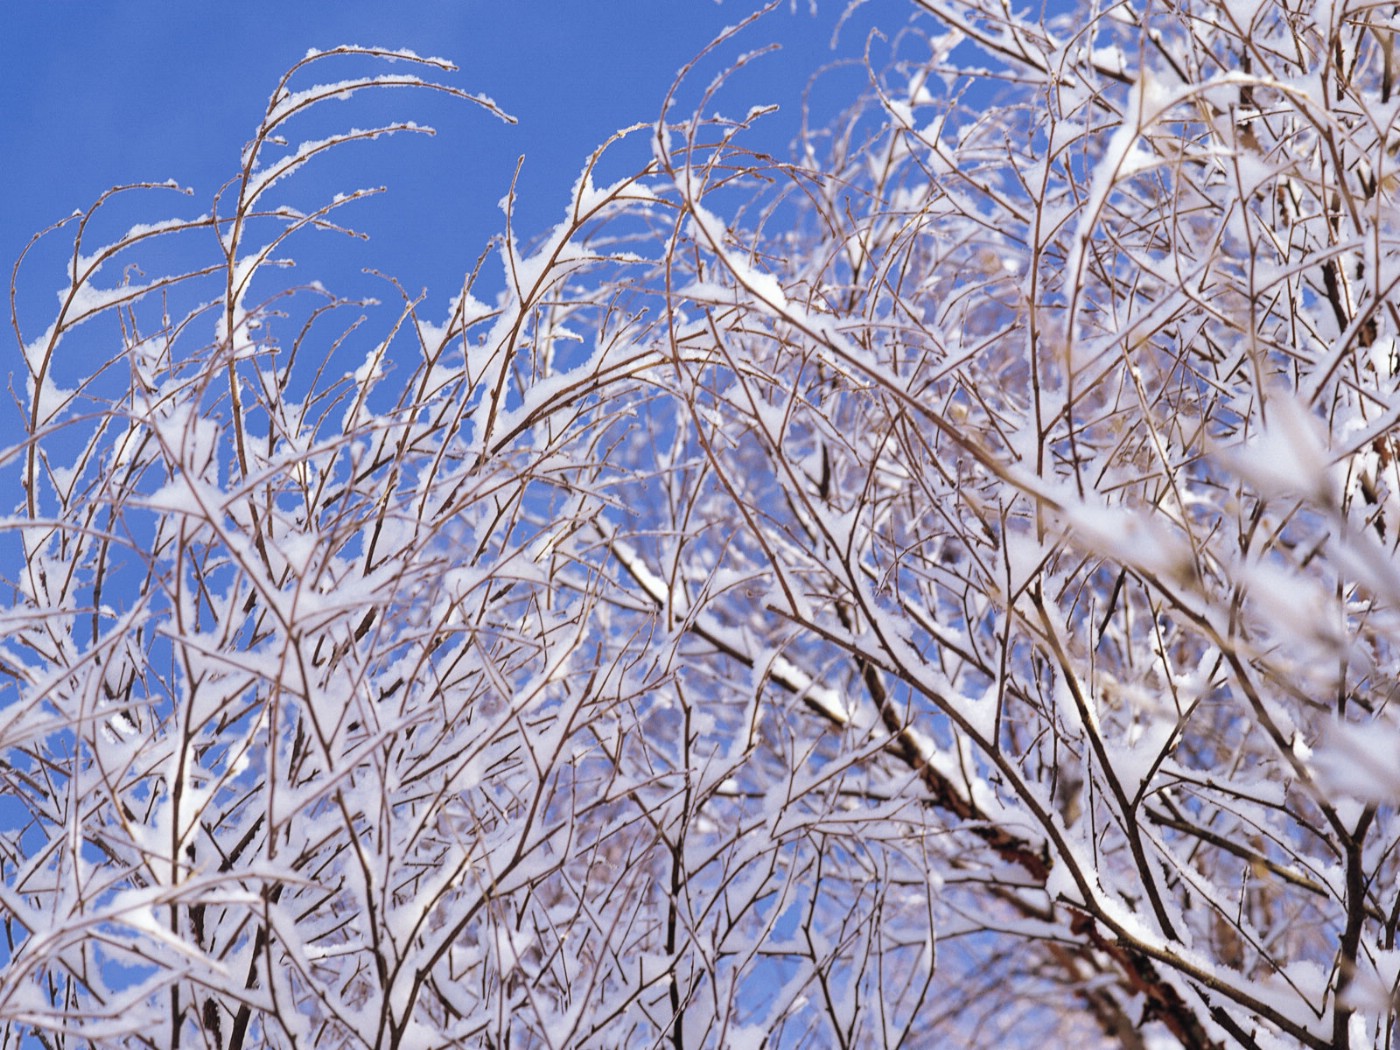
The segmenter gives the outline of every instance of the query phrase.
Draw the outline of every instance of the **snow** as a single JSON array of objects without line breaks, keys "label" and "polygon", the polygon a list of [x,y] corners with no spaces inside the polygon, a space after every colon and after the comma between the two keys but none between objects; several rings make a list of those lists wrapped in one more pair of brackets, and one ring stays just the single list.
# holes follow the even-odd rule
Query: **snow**
[{"label": "snow", "polygon": [[1326,797],[1334,800],[1347,799],[1367,804],[1388,805],[1400,804],[1400,728],[1376,718],[1364,724],[1330,722],[1316,753],[1311,760],[1320,788]]},{"label": "snow", "polygon": [[692,236],[703,242],[719,257],[738,283],[772,310],[781,315],[787,314],[791,308],[777,278],[756,268],[743,258],[725,249],[725,224],[696,201],[692,200],[689,205]]},{"label": "snow", "polygon": [[340,54],[368,54],[391,63],[404,60],[436,67],[445,71],[453,71],[458,67],[447,59],[433,56],[422,56],[410,49],[392,49],[380,47],[367,47],[355,44],[342,44],[330,49],[310,48],[304,54],[304,59],[315,59]]},{"label": "snow", "polygon": [[22,353],[31,376],[36,376],[46,369],[52,351],[57,347],[56,335],[59,329],[59,321],[55,320],[42,335],[22,346]]},{"label": "snow", "polygon": [[[293,114],[311,104],[325,100],[348,100],[354,93],[367,88],[392,87],[429,87],[432,83],[412,74],[382,74],[377,76],[346,78],[336,82],[320,83],[299,91],[282,94],[268,112],[264,122],[267,128],[275,127]],[[397,57],[404,58],[409,57],[401,51]]]},{"label": "snow", "polygon": [[153,509],[194,518],[203,518],[208,512],[209,507],[208,498],[210,494],[207,489],[192,480],[182,471],[143,501],[146,506]]},{"label": "snow", "polygon": [[1086,904],[1077,886],[1071,866],[1065,859],[1056,859],[1045,881],[1045,892],[1052,901],[1062,902],[1083,907]]},{"label": "snow", "polygon": [[1260,6],[1260,0],[1223,0],[1223,5],[1231,20],[1235,26],[1242,30],[1247,31],[1252,24]]},{"label": "snow", "polygon": [[1267,424],[1261,429],[1255,431],[1244,444],[1222,451],[1221,456],[1265,498],[1301,496],[1329,506],[1335,505],[1338,495],[1329,453],[1319,423],[1303,402],[1285,393],[1279,393],[1267,401],[1265,409]]},{"label": "snow", "polygon": [[26,388],[35,424],[41,427],[54,420],[75,395],[76,390],[60,388],[52,380],[47,380],[36,390],[36,381],[32,375],[26,378]]},{"label": "snow", "polygon": [[302,141],[286,156],[271,160],[260,159],[249,175],[249,188],[244,192],[247,200],[255,200],[267,192],[273,185],[296,172],[315,156],[342,142],[361,139],[374,140],[382,136],[400,132],[432,133],[432,129],[409,121],[371,128],[354,127],[320,139]]},{"label": "snow", "polygon": [[1129,66],[1128,59],[1121,46],[1116,44],[1106,47],[1094,48],[1090,55],[1090,62],[1100,68],[1121,75],[1127,73]]},{"label": "snow", "polygon": [[1074,499],[1065,503],[1064,520],[1077,544],[1083,548],[1135,567],[1170,578],[1194,573],[1192,551],[1182,537],[1166,528],[1160,515],[1140,512],[1127,507],[1093,503]]}]

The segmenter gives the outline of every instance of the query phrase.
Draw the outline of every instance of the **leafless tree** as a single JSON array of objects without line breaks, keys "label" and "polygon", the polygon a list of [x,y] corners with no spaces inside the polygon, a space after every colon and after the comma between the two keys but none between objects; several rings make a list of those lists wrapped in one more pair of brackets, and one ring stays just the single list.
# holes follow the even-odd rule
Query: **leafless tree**
[{"label": "leafless tree", "polygon": [[[788,161],[763,144],[764,120],[720,72],[683,108],[693,86],[763,29],[744,22],[686,68],[648,136],[654,160],[630,178],[598,187],[591,158],[557,228],[529,249],[508,229],[493,250],[506,279],[493,304],[480,301],[482,257],[442,321],[405,293],[396,324],[351,362],[360,307],[273,269],[294,234],[335,224],[344,198],[307,215],[275,202],[282,177],[339,141],[417,128],[397,124],[288,147],[284,127],[325,98],[401,84],[484,100],[410,74],[300,86],[309,73],[351,58],[411,56],[346,49],[309,56],[279,85],[240,171],[203,219],[136,229],[102,249],[84,240],[103,203],[78,220],[62,310],[38,338],[14,321],[27,368],[28,440],[9,453],[26,486],[7,533],[24,555],[0,648],[5,788],[25,817],[3,840],[1,1011],[12,1042],[245,1046],[1379,1046],[1392,1045],[1400,983],[1398,614],[1400,231],[1393,4],[1120,4],[1025,16],[991,0],[919,0],[865,47],[869,89],[834,123],[808,119]],[[155,242],[203,236],[218,257],[165,278],[108,277]],[[62,388],[63,341],[86,322],[119,336],[74,389]]]}]

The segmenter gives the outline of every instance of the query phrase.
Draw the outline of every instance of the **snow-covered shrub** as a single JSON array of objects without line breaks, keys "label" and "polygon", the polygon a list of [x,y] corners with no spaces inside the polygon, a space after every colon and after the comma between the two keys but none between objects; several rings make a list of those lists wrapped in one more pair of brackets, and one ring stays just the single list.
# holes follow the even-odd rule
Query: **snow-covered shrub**
[{"label": "snow-covered shrub", "polygon": [[[475,269],[443,318],[406,294],[397,326],[347,361],[359,307],[273,271],[288,237],[333,219],[274,203],[281,176],[337,139],[281,145],[282,124],[356,83],[279,87],[240,174],[205,218],[140,228],[101,250],[77,239],[61,312],[41,336],[23,334],[30,438],[9,453],[24,499],[5,527],[18,568],[0,647],[6,807],[0,1019],[52,1041],[342,1046],[1391,1045],[1400,972],[1398,656],[1400,340],[1394,8],[1362,4],[1093,5],[1040,18],[985,0],[920,0],[910,23],[869,44],[870,92],[780,160],[752,142],[767,115],[715,77],[691,117],[669,105],[651,135],[653,161],[627,180],[600,187],[588,162],[560,225],[536,246],[497,242],[503,291],[479,300]],[[219,250],[170,279],[109,276],[153,242],[202,235]],[[106,320],[114,341],[65,388],[62,339]]]}]

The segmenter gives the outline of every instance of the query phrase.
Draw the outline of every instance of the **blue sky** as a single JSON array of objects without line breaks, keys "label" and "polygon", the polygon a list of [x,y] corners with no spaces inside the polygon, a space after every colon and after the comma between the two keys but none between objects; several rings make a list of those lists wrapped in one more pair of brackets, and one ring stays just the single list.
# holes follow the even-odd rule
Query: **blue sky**
[{"label": "blue sky", "polygon": [[[412,292],[426,287],[444,305],[503,218],[497,207],[523,154],[517,233],[526,241],[561,217],[568,190],[591,150],[622,125],[654,119],[676,71],[722,29],[756,10],[757,0],[460,0],[298,2],[261,0],[221,6],[202,0],[6,0],[0,23],[0,136],[7,162],[0,166],[0,253],[5,273],[32,233],[121,182],[174,180],[196,191],[191,199],[152,194],[122,202],[95,236],[112,241],[130,224],[206,213],[213,192],[231,175],[281,73],[310,49],[348,43],[409,49],[450,59],[461,67],[447,82],[491,97],[520,121],[509,127],[469,104],[419,92],[383,92],[346,103],[340,126],[366,126],[375,119],[409,119],[438,128],[437,138],[409,136],[343,149],[297,175],[296,192],[315,200],[363,186],[386,185],[390,192],[339,217],[372,236],[367,244],[345,241],[336,254],[349,268],[374,267],[399,277]],[[753,104],[777,102],[784,112],[770,122],[771,148],[781,151],[797,126],[802,89],[811,73],[834,57],[829,42],[846,0],[797,1],[774,10],[726,55],[779,41],[784,49],[748,67],[725,96],[737,116]],[[53,293],[62,285],[60,241],[21,280],[21,310],[30,334],[46,328]],[[839,54],[859,56],[871,23],[896,31],[912,9],[904,0],[873,0],[842,33]],[[699,89],[721,66],[716,59],[702,68],[681,109],[687,115]],[[12,412],[0,407],[0,444],[18,437]],[[300,85],[336,79],[338,68],[325,64]],[[18,349],[10,337],[3,375],[21,368]],[[847,88],[859,90],[865,74],[853,68],[844,75]],[[624,153],[615,161],[615,173],[632,164]],[[631,161],[644,159],[642,138]]]}]

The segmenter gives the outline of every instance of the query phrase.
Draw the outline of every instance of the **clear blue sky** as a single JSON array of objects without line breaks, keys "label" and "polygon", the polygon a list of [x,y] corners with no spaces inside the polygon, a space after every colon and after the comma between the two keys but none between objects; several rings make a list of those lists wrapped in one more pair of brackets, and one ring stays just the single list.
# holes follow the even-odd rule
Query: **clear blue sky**
[{"label": "clear blue sky", "polygon": [[[721,29],[756,10],[759,0],[367,0],[320,2],[248,0],[232,6],[197,0],[5,0],[0,20],[0,254],[5,274],[33,231],[80,208],[114,183],[173,179],[196,190],[193,199],[151,195],[116,210],[98,239],[113,240],[130,224],[207,212],[212,193],[236,171],[240,147],[250,136],[281,73],[309,49],[348,43],[403,48],[450,59],[461,67],[449,82],[492,97],[520,123],[507,127],[473,105],[416,92],[384,92],[345,103],[343,126],[366,126],[375,119],[410,119],[437,127],[440,134],[352,146],[296,176],[310,200],[365,186],[387,184],[390,194],[339,216],[372,236],[370,243],[343,242],[347,265],[373,266],[397,276],[413,291],[427,287],[444,306],[488,238],[501,228],[500,201],[519,156],[525,155],[517,229],[524,241],[561,217],[568,190],[592,148],[624,124],[655,119],[675,72]],[[778,149],[795,130],[802,88],[813,71],[834,57],[827,45],[847,0],[822,0],[815,15],[806,0],[770,13],[727,56],[777,41],[784,50],[747,68],[727,95],[736,116],[753,104],[778,102],[785,113],[771,124]],[[873,0],[842,34],[839,54],[859,56],[870,24],[892,32],[908,21],[912,6],[903,0]],[[55,256],[35,267],[21,285],[31,338],[52,319],[43,315],[63,281]],[[17,346],[7,336],[0,377],[22,371]],[[16,436],[11,412],[0,410],[0,445]],[[720,67],[714,62],[703,68],[683,107]],[[337,68],[325,64],[301,85],[333,79]],[[865,75],[852,69],[845,85],[857,91]]]}]

